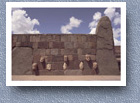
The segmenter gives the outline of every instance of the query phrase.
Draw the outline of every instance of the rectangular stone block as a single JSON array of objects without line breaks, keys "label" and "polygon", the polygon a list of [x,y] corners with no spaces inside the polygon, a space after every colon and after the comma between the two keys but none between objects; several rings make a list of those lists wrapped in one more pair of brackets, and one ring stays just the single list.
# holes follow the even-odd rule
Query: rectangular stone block
[{"label": "rectangular stone block", "polygon": [[61,40],[61,36],[59,35],[53,35],[53,41],[58,42],[62,41]]},{"label": "rectangular stone block", "polygon": [[46,52],[46,49],[40,49],[40,54],[41,56],[45,56]]},{"label": "rectangular stone block", "polygon": [[96,72],[94,70],[90,69],[85,69],[82,71],[82,75],[96,75]]},{"label": "rectangular stone block", "polygon": [[12,42],[17,42],[17,36],[16,35],[12,35]]},{"label": "rectangular stone block", "polygon": [[67,55],[70,54],[70,55],[73,54],[77,54],[77,49],[61,49],[61,54]]},{"label": "rectangular stone block", "polygon": [[64,56],[52,56],[52,62],[64,62]]},{"label": "rectangular stone block", "polygon": [[38,42],[38,48],[43,49],[48,49],[49,47],[49,42]]},{"label": "rectangular stone block", "polygon": [[24,47],[31,47],[31,49],[33,45],[32,42],[25,41],[27,42],[21,42],[21,46]]},{"label": "rectangular stone block", "polygon": [[33,57],[33,63],[39,63],[40,59],[41,56],[38,54],[34,54]]},{"label": "rectangular stone block", "polygon": [[71,42],[77,42],[78,40],[78,36],[76,35],[71,35]]},{"label": "rectangular stone block", "polygon": [[68,42],[69,41],[70,43],[71,39],[67,37],[69,36],[68,35],[61,35],[61,42]]},{"label": "rectangular stone block", "polygon": [[16,42],[16,46],[19,47],[21,46],[21,42]]},{"label": "rectangular stone block", "polygon": [[49,42],[52,43],[48,46],[50,46],[50,48],[63,49],[64,49],[64,42]]},{"label": "rectangular stone block", "polygon": [[17,36],[17,42],[22,42],[22,35],[18,35],[20,36]]},{"label": "rectangular stone block", "polygon": [[94,49],[92,48],[96,49],[96,43],[94,42],[86,42],[85,44],[84,42],[84,47],[87,48]]},{"label": "rectangular stone block", "polygon": [[52,63],[52,56],[47,56],[47,58],[45,60],[46,63]]},{"label": "rectangular stone block", "polygon": [[33,42],[32,45],[33,48],[36,49],[37,49],[39,45],[38,46],[38,42]]},{"label": "rectangular stone block", "polygon": [[54,62],[56,63],[51,63],[52,67],[52,70],[63,70],[63,64],[65,63],[61,62],[58,62],[60,63]]},{"label": "rectangular stone block", "polygon": [[40,38],[40,42],[48,42],[47,39],[47,35],[41,35]]},{"label": "rectangular stone block", "polygon": [[96,42],[96,35],[88,35],[87,38],[87,42]]},{"label": "rectangular stone block", "polygon": [[86,48],[88,49],[83,49],[82,54],[84,55],[88,54],[95,55],[96,54],[96,50],[94,49],[90,49]]},{"label": "rectangular stone block", "polygon": [[65,49],[70,48],[74,48],[74,42],[64,42],[65,48]]},{"label": "rectangular stone block", "polygon": [[82,75],[82,70],[65,70],[64,73],[64,75]]},{"label": "rectangular stone block", "polygon": [[58,49],[51,49],[51,55],[58,55],[59,51]]},{"label": "rectangular stone block", "polygon": [[64,75],[64,71],[62,70],[49,70],[51,71],[45,70],[39,70],[39,75]]},{"label": "rectangular stone block", "polygon": [[79,69],[79,67],[80,61],[78,60],[72,60],[74,61],[69,61],[67,69]]},{"label": "rectangular stone block", "polygon": [[83,35],[82,37],[81,35],[82,41],[83,42],[87,42],[87,36]]},{"label": "rectangular stone block", "polygon": [[84,61],[85,59],[85,55],[78,55],[78,60],[80,61]]},{"label": "rectangular stone block", "polygon": [[82,49],[77,49],[77,51],[78,55],[82,55]]},{"label": "rectangular stone block", "polygon": [[46,49],[46,54],[44,55],[51,55],[51,49]]}]

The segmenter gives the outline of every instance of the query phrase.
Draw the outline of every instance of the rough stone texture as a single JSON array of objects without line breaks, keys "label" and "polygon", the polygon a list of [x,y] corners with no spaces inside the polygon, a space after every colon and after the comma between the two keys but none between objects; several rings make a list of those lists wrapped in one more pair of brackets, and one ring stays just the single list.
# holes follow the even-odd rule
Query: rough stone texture
[{"label": "rough stone texture", "polygon": [[64,73],[64,75],[82,75],[82,70],[65,70]]},{"label": "rough stone texture", "polygon": [[96,32],[97,36],[97,61],[99,70],[99,74],[102,75],[119,75],[119,69],[115,56],[114,49],[113,34],[111,24],[111,22],[108,17],[105,16],[103,17],[99,20],[99,22],[97,26]]},{"label": "rough stone texture", "polygon": [[64,75],[64,71],[62,70],[39,70],[39,75]]},{"label": "rough stone texture", "polygon": [[12,75],[16,75],[14,74],[19,75],[31,74],[31,73],[30,70],[31,72],[32,62],[32,58],[33,60],[32,55],[32,49],[27,47],[15,47],[12,52]]}]

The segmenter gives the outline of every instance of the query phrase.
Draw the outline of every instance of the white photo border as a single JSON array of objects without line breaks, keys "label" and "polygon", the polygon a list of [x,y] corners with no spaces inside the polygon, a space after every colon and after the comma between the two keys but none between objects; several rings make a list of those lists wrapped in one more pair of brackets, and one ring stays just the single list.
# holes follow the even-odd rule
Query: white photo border
[{"label": "white photo border", "polygon": [[[6,86],[126,86],[126,2],[6,2]],[[121,46],[121,77],[120,81],[12,81],[12,58],[11,53],[12,55],[11,48],[11,42],[12,44],[11,37],[12,37],[11,32],[12,29],[10,28],[12,27],[11,20],[11,9],[15,7],[16,8],[29,8],[35,8],[37,7],[42,8],[46,7],[44,8],[93,8],[98,7],[96,8],[111,7],[116,7],[121,8]]]}]

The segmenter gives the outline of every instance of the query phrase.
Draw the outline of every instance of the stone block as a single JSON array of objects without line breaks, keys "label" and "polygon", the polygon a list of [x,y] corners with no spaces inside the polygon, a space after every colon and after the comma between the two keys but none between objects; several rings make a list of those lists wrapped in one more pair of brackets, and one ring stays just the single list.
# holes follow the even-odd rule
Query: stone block
[{"label": "stone block", "polygon": [[24,47],[28,47],[32,48],[33,47],[33,43],[31,42],[25,41],[27,42],[21,42],[21,46]]},{"label": "stone block", "polygon": [[64,62],[64,56],[52,56],[52,62]]},{"label": "stone block", "polygon": [[61,40],[61,36],[59,35],[53,35],[53,41],[58,42],[62,41]]},{"label": "stone block", "polygon": [[51,55],[51,49],[46,49],[46,54],[44,55]]},{"label": "stone block", "polygon": [[76,35],[71,35],[71,42],[77,42],[78,40],[78,36]]},{"label": "stone block", "polygon": [[77,49],[77,51],[78,55],[82,55],[82,49]]},{"label": "stone block", "polygon": [[58,55],[59,52],[58,49],[51,49],[51,55]]},{"label": "stone block", "polygon": [[12,49],[16,47],[16,42],[12,42]]},{"label": "stone block", "polygon": [[65,49],[70,48],[74,48],[74,42],[64,42],[65,48]]},{"label": "stone block", "polygon": [[47,38],[47,35],[41,35],[40,38],[40,42],[48,42],[46,38]]},{"label": "stone block", "polygon": [[94,49],[90,49],[86,48],[88,49],[83,49],[82,54],[85,55],[87,54],[94,55],[96,54],[96,50]]},{"label": "stone block", "polygon": [[61,42],[70,42],[71,40],[72,39],[68,38],[68,35],[61,35]]},{"label": "stone block", "polygon": [[83,35],[82,37],[81,35],[82,42],[85,42],[83,43],[87,42],[87,36]]},{"label": "stone block", "polygon": [[13,35],[12,36],[12,42],[17,42],[17,36]]},{"label": "stone block", "polygon": [[49,42],[38,42],[38,48],[41,49],[48,49],[49,47]]},{"label": "stone block", "polygon": [[21,46],[21,42],[16,42],[16,46],[19,47]]},{"label": "stone block", "polygon": [[53,48],[60,49],[64,49],[64,42],[51,42],[50,46],[51,45],[50,49],[51,48],[52,48],[55,49]]},{"label": "stone block", "polygon": [[12,75],[24,75],[29,71],[31,70],[32,66],[32,60],[33,58],[32,53],[32,49],[27,47],[15,47],[12,51]]},{"label": "stone block", "polygon": [[64,73],[64,75],[82,75],[82,70],[65,70]]},{"label": "stone block", "polygon": [[80,61],[84,61],[85,59],[85,55],[78,55],[78,60]]},{"label": "stone block", "polygon": [[33,48],[36,49],[40,46],[39,45],[38,42],[33,42],[32,45]]},{"label": "stone block", "polygon": [[84,46],[85,48],[96,49],[96,43],[92,42],[88,42],[84,43],[85,45]]},{"label": "stone block", "polygon": [[85,69],[82,71],[82,75],[96,75],[96,74],[95,70],[89,69]]},{"label": "stone block", "polygon": [[46,52],[46,49],[40,49],[40,54],[41,56],[45,56]]},{"label": "stone block", "polygon": [[33,54],[33,59],[32,63],[37,63],[37,65],[40,61],[40,57],[42,57],[38,54],[34,55]]},{"label": "stone block", "polygon": [[49,70],[51,71],[47,70],[39,70],[39,75],[64,75],[64,71],[62,70]]},{"label": "stone block", "polygon": [[68,54],[72,55],[73,54],[77,54],[77,49],[61,49],[61,54],[68,55]]},{"label": "stone block", "polygon": [[52,70],[63,70],[63,66],[64,62],[57,62],[59,63],[56,62],[51,64],[52,66]]},{"label": "stone block", "polygon": [[45,60],[46,63],[52,63],[52,56],[47,56],[47,58]]},{"label": "stone block", "polygon": [[18,36],[17,37],[17,42],[22,42],[22,35]]}]

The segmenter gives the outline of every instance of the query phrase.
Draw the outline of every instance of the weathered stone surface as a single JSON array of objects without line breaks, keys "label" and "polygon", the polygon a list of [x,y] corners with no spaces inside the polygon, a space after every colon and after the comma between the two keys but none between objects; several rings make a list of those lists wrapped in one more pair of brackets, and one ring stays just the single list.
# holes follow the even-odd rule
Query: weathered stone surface
[{"label": "weathered stone surface", "polygon": [[64,75],[82,75],[82,70],[65,70],[64,73]]},{"label": "weathered stone surface", "polygon": [[59,53],[58,49],[51,49],[51,55],[58,55],[58,51]]},{"label": "weathered stone surface", "polygon": [[74,43],[72,42],[65,42],[64,44],[65,48],[74,48]]},{"label": "weathered stone surface", "polygon": [[32,49],[27,47],[15,47],[12,52],[12,75],[24,75],[32,73],[30,72],[32,67],[32,58],[33,60],[32,53]]},{"label": "weathered stone surface", "polygon": [[49,44],[49,48],[51,48],[56,49],[54,48],[59,49],[64,49],[64,42],[50,42]]},{"label": "weathered stone surface", "polygon": [[64,55],[62,54],[66,55],[71,54],[69,55],[76,54],[77,54],[77,49],[73,49],[75,48],[71,49],[61,49],[61,54]]},{"label": "weathered stone surface", "polygon": [[59,62],[57,63],[58,62],[50,64],[52,65],[52,70],[63,70],[63,66],[64,62]]},{"label": "weathered stone surface", "polygon": [[111,24],[111,22],[108,17],[105,16],[103,17],[99,20],[99,22],[97,26],[96,32],[97,36],[97,61],[99,70],[99,74],[102,75],[119,75],[119,68],[115,57],[114,50],[113,34]]},{"label": "weathered stone surface", "polygon": [[39,70],[39,75],[64,75],[64,71],[62,70],[49,70],[51,71],[47,70]]},{"label": "weathered stone surface", "polygon": [[82,54],[84,55],[88,54],[95,55],[96,53],[96,49],[92,49],[86,48],[88,49],[83,49]]},{"label": "weathered stone surface", "polygon": [[49,42],[38,42],[38,48],[41,49],[48,49],[49,47]]},{"label": "weathered stone surface", "polygon": [[60,56],[56,55],[58,56],[52,56],[52,62],[63,62],[64,60],[64,56]]},{"label": "weathered stone surface", "polygon": [[38,42],[33,42],[32,45],[33,48],[36,49],[38,48]]}]

